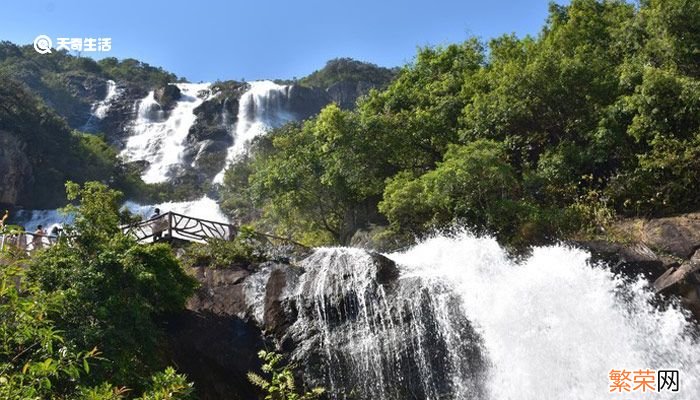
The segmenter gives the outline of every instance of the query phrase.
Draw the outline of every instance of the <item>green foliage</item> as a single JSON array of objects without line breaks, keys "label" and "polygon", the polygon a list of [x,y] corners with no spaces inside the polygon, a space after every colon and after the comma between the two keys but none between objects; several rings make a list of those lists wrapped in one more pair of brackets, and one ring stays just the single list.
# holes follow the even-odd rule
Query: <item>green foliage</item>
[{"label": "green foliage", "polygon": [[373,84],[379,86],[384,86],[393,79],[396,71],[392,69],[384,68],[378,66],[374,64],[362,62],[348,58],[336,58],[328,61],[324,68],[315,71],[306,77],[299,80],[299,84],[312,87],[327,88],[336,83],[345,81],[354,82],[363,82]]},{"label": "green foliage", "polygon": [[69,395],[76,390],[78,380],[90,371],[90,364],[97,354],[96,349],[85,352],[78,351],[73,345],[65,340],[50,318],[50,314],[61,306],[64,300],[60,293],[47,293],[40,290],[38,286],[27,280],[25,274],[26,267],[21,264],[27,260],[14,260],[6,254],[0,254],[0,399],[34,399],[55,397]]},{"label": "green foliage", "polygon": [[494,231],[504,241],[523,242],[581,229],[591,231],[610,223],[619,215],[657,216],[696,210],[700,205],[697,189],[700,134],[700,72],[698,58],[700,0],[648,0],[636,5],[622,1],[573,0],[567,6],[551,5],[548,20],[539,36],[519,38],[509,34],[489,41],[488,48],[474,38],[458,44],[420,49],[413,63],[404,67],[385,90],[371,92],[352,113],[329,108],[303,125],[290,125],[272,133],[271,145],[254,149],[249,159],[228,170],[224,202],[254,223],[312,243],[346,243],[355,231],[371,223],[383,223],[381,212],[398,235],[414,235],[459,222],[477,230]]},{"label": "green foliage", "polygon": [[[384,195],[384,200],[379,203],[379,210],[387,216],[393,228],[397,231],[412,231],[416,233],[461,222],[478,230],[484,230],[506,240],[523,234],[521,229],[533,229],[532,224],[543,222],[538,219],[540,211],[525,201],[521,201],[522,190],[511,165],[506,161],[504,145],[495,142],[481,139],[464,146],[453,145],[448,150],[443,161],[433,170],[415,179],[407,173],[399,174],[388,183]],[[535,232],[531,232],[527,236],[534,236]],[[546,232],[537,232],[540,236]]]},{"label": "green foliage", "polygon": [[130,58],[119,60],[113,57],[107,57],[97,62],[107,76],[115,80],[122,80],[131,82],[145,89],[163,86],[178,80],[177,76],[164,70],[160,67],[154,67],[146,63]]},{"label": "green foliage", "polygon": [[144,388],[143,378],[161,367],[163,363],[159,356],[159,343],[160,333],[156,321],[160,316],[182,309],[186,300],[194,292],[195,280],[184,273],[168,244],[139,245],[131,238],[122,234],[118,228],[119,218],[118,206],[120,194],[97,182],[89,182],[83,188],[71,182],[67,184],[69,199],[79,200],[79,205],[69,207],[75,215],[75,225],[67,230],[74,237],[69,244],[57,245],[35,255],[31,260],[30,277],[48,293],[61,292],[66,300],[54,317],[57,326],[64,332],[64,336],[81,348],[98,347],[108,361],[97,364],[91,377],[96,382],[109,377],[111,381],[138,389]]},{"label": "green foliage", "polygon": [[[26,259],[16,260],[3,253],[0,265],[0,399],[17,400],[53,398],[69,398],[85,400],[119,400],[129,398],[132,391],[124,387],[117,387],[105,382],[89,388],[82,385],[100,381],[101,377],[95,375],[94,366],[104,359],[95,348],[89,351],[79,351],[73,342],[59,330],[51,316],[63,310],[70,298],[61,291],[46,292],[26,277]],[[145,400],[192,399],[193,388],[184,375],[178,374],[170,367],[154,374],[139,399]]]},{"label": "green foliage", "polygon": [[322,388],[314,388],[309,392],[298,394],[296,386],[293,372],[290,366],[281,366],[283,359],[282,355],[272,352],[260,351],[259,356],[264,363],[262,367],[262,372],[269,375],[269,379],[252,372],[247,373],[249,380],[264,391],[266,400],[310,400],[317,399],[326,391]]},{"label": "green foliage", "polygon": [[[169,367],[162,371],[157,373],[152,376],[149,386],[141,396],[134,398],[136,400],[186,400],[193,399],[193,384],[187,381],[186,375],[181,374],[177,374],[173,368]],[[128,398],[129,389],[122,387],[115,387],[107,382],[90,388],[81,388],[76,398],[80,400],[122,400]]]},{"label": "green foliage", "polygon": [[258,240],[250,228],[243,226],[240,230],[239,234],[231,241],[216,239],[209,240],[207,243],[193,243],[187,247],[183,256],[183,264],[192,267],[197,267],[206,266],[212,268],[225,268],[235,265],[240,265],[247,266],[265,260],[265,254],[262,243]]},{"label": "green foliage", "polygon": [[301,242],[311,244],[334,242],[347,243],[357,226],[368,218],[376,201],[370,199],[381,194],[386,173],[392,169],[384,156],[389,146],[378,137],[361,136],[361,121],[352,113],[341,110],[337,105],[330,105],[324,109],[316,119],[303,124],[290,124],[274,132],[270,149],[256,152],[255,158],[250,167],[235,167],[228,170],[225,182],[227,197],[225,204],[233,205],[251,202],[263,209],[262,222],[275,227],[278,234],[286,236],[298,235]]}]

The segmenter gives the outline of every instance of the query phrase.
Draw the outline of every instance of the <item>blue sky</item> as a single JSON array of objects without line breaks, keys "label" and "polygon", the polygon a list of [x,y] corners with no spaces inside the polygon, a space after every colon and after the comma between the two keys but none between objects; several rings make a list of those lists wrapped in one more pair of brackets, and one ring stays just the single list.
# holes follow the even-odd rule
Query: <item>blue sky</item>
[{"label": "blue sky", "polygon": [[241,0],[152,1],[146,0],[82,1],[37,1],[22,0],[4,2],[0,8],[0,39],[28,45],[37,35],[44,34],[54,39],[58,37],[112,37],[112,51],[100,54],[122,58],[131,57],[162,67],[192,81],[210,81],[218,79],[253,79],[302,77],[323,66],[327,60],[337,57],[350,57],[384,66],[400,66],[410,61],[420,46],[459,42],[471,36],[487,39],[506,33],[514,33],[520,36],[538,33],[546,19],[549,0],[409,0],[301,1]]}]

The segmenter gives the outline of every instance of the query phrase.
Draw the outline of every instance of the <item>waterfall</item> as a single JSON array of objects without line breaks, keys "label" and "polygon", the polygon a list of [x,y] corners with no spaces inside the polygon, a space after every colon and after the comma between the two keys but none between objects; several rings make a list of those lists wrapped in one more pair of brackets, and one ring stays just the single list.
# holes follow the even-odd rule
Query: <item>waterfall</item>
[{"label": "waterfall", "polygon": [[204,196],[196,200],[175,202],[171,201],[157,204],[150,204],[146,205],[137,203],[132,201],[127,201],[122,205],[132,213],[140,215],[143,219],[147,219],[151,217],[155,209],[158,208],[164,212],[170,211],[186,215],[190,217],[220,222],[225,222],[229,220],[221,211],[216,201],[206,196]]},{"label": "waterfall", "polygon": [[15,215],[11,217],[11,223],[23,226],[26,231],[33,232],[37,229],[38,225],[42,225],[49,233],[56,227],[60,227],[73,222],[73,218],[69,215],[65,215],[56,209],[46,209],[42,210],[19,210]]},{"label": "waterfall", "polygon": [[249,83],[249,88],[240,98],[236,124],[233,133],[233,144],[228,150],[226,167],[215,176],[214,183],[222,183],[225,170],[238,156],[245,153],[247,146],[251,140],[265,133],[272,128],[278,127],[295,118],[288,110],[289,86],[279,85],[271,81],[255,81]]},{"label": "waterfall", "polygon": [[307,270],[298,286],[297,299],[299,318],[291,330],[302,342],[296,356],[307,361],[300,364],[308,376],[322,376],[326,379],[315,383],[328,388],[334,399],[479,399],[483,398],[482,376],[486,367],[480,349],[480,339],[467,319],[457,296],[445,284],[428,284],[418,277],[407,277],[398,281],[396,285],[381,285],[381,275],[391,274],[381,264],[381,258],[371,256],[362,249],[318,249],[303,265]]},{"label": "waterfall", "polygon": [[137,116],[133,124],[133,134],[127,138],[125,147],[121,154],[127,161],[137,161],[144,160],[148,162],[148,166],[141,178],[147,183],[157,183],[167,181],[173,169],[182,164],[183,154],[187,147],[186,139],[190,128],[195,121],[196,117],[192,111],[208,98],[210,83],[194,84],[179,83],[175,85],[181,90],[181,96],[172,110],[166,115],[154,98],[153,90],[143,99],[139,102]]},{"label": "waterfall", "polygon": [[112,80],[107,80],[107,92],[105,98],[102,100],[93,104],[89,118],[81,129],[86,132],[94,132],[98,130],[98,121],[105,118],[114,100],[116,100],[121,94],[123,90],[117,87],[116,82]]},{"label": "waterfall", "polygon": [[655,393],[630,392],[618,398],[653,398],[694,399],[700,391],[700,346],[684,311],[674,306],[662,310],[653,305],[653,295],[646,281],[624,279],[612,273],[606,266],[590,264],[588,252],[561,245],[534,248],[530,256],[516,262],[491,238],[478,238],[466,232],[452,236],[436,236],[404,251],[386,255],[398,264],[399,278],[382,285],[377,258],[360,249],[319,249],[302,264],[306,270],[295,290],[298,318],[291,330],[300,344],[293,356],[312,384],[326,386],[332,399],[460,399],[525,400],[558,399],[587,400],[619,397],[610,393],[609,370],[672,369],[680,370],[680,391]]},{"label": "waterfall", "polygon": [[121,92],[121,90],[117,88],[116,82],[112,80],[107,80],[107,92],[106,96],[103,100],[99,102],[94,105],[92,111],[92,115],[99,119],[103,119],[105,118],[113,100],[116,99]]}]

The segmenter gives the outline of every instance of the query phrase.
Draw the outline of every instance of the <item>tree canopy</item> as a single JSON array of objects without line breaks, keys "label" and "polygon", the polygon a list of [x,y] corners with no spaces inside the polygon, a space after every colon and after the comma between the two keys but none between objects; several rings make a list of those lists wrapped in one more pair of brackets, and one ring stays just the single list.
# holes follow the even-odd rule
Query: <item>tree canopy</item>
[{"label": "tree canopy", "polygon": [[261,211],[245,213],[250,222],[319,243],[347,243],[356,230],[374,224],[389,224],[396,233],[418,234],[457,222],[498,234],[506,241],[537,240],[579,229],[596,229],[602,215],[664,215],[694,210],[700,206],[700,194],[694,189],[700,181],[698,158],[700,139],[699,20],[700,0],[648,0],[636,5],[623,1],[573,0],[568,6],[551,5],[548,19],[538,37],[506,35],[484,42],[471,38],[460,44],[420,48],[413,62],[402,68],[386,90],[373,90],[351,113],[330,105],[311,121],[282,127],[254,146],[250,156],[228,170],[224,203]]}]

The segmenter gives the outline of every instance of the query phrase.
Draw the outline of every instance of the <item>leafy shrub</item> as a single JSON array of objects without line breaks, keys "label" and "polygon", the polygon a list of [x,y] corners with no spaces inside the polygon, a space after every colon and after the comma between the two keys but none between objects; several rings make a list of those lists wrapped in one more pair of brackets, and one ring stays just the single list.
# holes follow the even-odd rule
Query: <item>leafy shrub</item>
[{"label": "leafy shrub", "polygon": [[89,362],[93,362],[97,354],[96,349],[86,352],[78,351],[71,343],[66,341],[49,316],[66,301],[60,293],[45,293],[35,284],[26,279],[24,266],[3,254],[0,260],[0,399],[26,399],[47,398],[74,393],[77,388],[77,382],[90,371]]},{"label": "leafy shrub", "polygon": [[229,241],[217,239],[210,240],[205,243],[193,243],[187,247],[183,256],[183,263],[188,266],[193,267],[207,266],[213,268],[225,268],[235,265],[243,265],[245,266],[265,260],[265,252],[263,247],[263,243],[256,239],[256,235],[249,227],[243,227],[239,228],[239,232],[233,240]]},{"label": "leafy shrub", "polygon": [[322,388],[318,387],[300,395],[297,391],[293,371],[289,365],[285,366],[281,365],[283,360],[282,355],[273,352],[259,351],[259,357],[264,363],[262,367],[262,372],[269,375],[269,379],[252,372],[247,373],[249,380],[264,391],[266,400],[310,400],[317,399],[326,391]]}]

